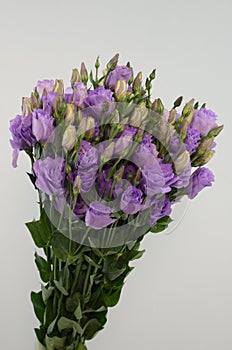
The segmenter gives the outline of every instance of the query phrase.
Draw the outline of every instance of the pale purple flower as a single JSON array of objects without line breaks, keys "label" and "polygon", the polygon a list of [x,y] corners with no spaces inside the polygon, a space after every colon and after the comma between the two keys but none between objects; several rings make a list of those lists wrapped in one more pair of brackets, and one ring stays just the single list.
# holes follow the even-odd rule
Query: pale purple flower
[{"label": "pale purple flower", "polygon": [[48,93],[53,91],[55,84],[54,80],[39,80],[37,83],[37,84],[36,88],[40,98],[42,98],[42,97],[44,90]]},{"label": "pale purple flower", "polygon": [[129,186],[124,192],[121,197],[120,206],[120,208],[124,213],[129,214],[134,214],[138,212],[142,207],[142,200],[143,192],[139,189],[133,186]]},{"label": "pale purple flower", "polygon": [[82,140],[81,146],[78,153],[79,154],[78,161],[78,175],[80,175],[81,181],[81,190],[84,192],[89,192],[93,185],[94,185],[98,168],[98,161],[99,157],[97,149],[90,144],[89,142]]},{"label": "pale purple flower", "polygon": [[188,150],[190,154],[193,154],[196,150],[199,144],[200,138],[200,133],[196,130],[190,127],[189,127],[187,132],[187,136],[184,142],[185,145],[187,150]]},{"label": "pale purple flower", "polygon": [[72,87],[67,87],[64,94],[64,98],[65,102],[70,104],[71,102],[72,104],[73,98],[73,91]]},{"label": "pale purple flower", "polygon": [[84,101],[86,97],[87,99],[88,94],[87,89],[83,82],[77,82],[74,84],[73,97],[73,101],[76,107],[83,108],[84,106]]},{"label": "pale purple flower", "polygon": [[212,182],[214,182],[214,176],[212,172],[207,168],[203,167],[199,167],[191,176],[189,184],[186,190],[187,190],[188,196],[191,199],[195,198],[197,195],[203,188],[212,186]]},{"label": "pale purple flower", "polygon": [[167,196],[162,196],[162,197],[153,201],[150,212],[149,225],[151,227],[155,226],[155,225],[159,219],[165,216],[169,216],[171,213],[171,204]]},{"label": "pale purple flower", "polygon": [[36,160],[34,164],[33,169],[37,178],[35,183],[38,189],[49,195],[62,195],[64,192],[65,167],[65,162],[64,158],[58,157],[60,158],[54,158],[48,157],[43,160]]},{"label": "pale purple flower", "polygon": [[191,165],[189,162],[189,164],[185,171],[181,174],[177,176],[175,176],[175,178],[172,183],[172,186],[176,188],[180,188],[188,186],[190,180],[191,172]]},{"label": "pale purple flower", "polygon": [[85,221],[86,225],[92,227],[96,229],[100,229],[106,227],[112,223],[116,221],[116,219],[111,218],[110,215],[114,210],[111,208],[97,201],[95,201],[90,204],[89,208],[86,213]]},{"label": "pale purple flower", "polygon": [[36,140],[32,132],[32,116],[23,116],[17,115],[14,119],[10,121],[10,129],[12,136],[12,140],[10,140],[11,145],[13,149],[13,159],[12,163],[13,167],[17,167],[17,161],[20,149],[21,150],[26,150],[32,147],[36,144]]},{"label": "pale purple flower", "polygon": [[216,120],[217,118],[217,116],[213,111],[203,108],[199,110],[196,110],[194,113],[193,119],[190,126],[194,129],[198,131],[201,135],[202,136],[206,136],[209,132],[211,130],[217,126]]},{"label": "pale purple flower", "polygon": [[151,197],[157,194],[166,193],[170,191],[170,187],[166,185],[165,180],[162,170],[157,160],[156,166],[153,165],[155,164],[144,166],[142,170],[142,180],[141,184],[144,191],[147,195],[149,197]]},{"label": "pale purple flower", "polygon": [[49,114],[46,111],[42,110],[34,110],[32,116],[32,131],[37,141],[41,141],[43,143],[49,142],[53,142],[54,138],[54,133],[55,127],[54,122],[55,124],[55,119]]},{"label": "pale purple flower", "polygon": [[86,213],[88,209],[88,207],[82,198],[81,195],[78,195],[78,196],[74,210],[74,214],[80,218],[85,216]]},{"label": "pale purple flower", "polygon": [[48,92],[48,94],[43,96],[42,97],[43,106],[43,110],[47,112],[48,114],[52,115],[53,113],[54,102],[56,97],[58,96],[58,94],[53,92]]},{"label": "pale purple flower", "polygon": [[170,112],[167,110],[169,109],[164,108],[162,117],[167,123],[169,118]]},{"label": "pale purple flower", "polygon": [[116,66],[116,68],[112,71],[109,74],[106,80],[106,86],[112,89],[115,89],[116,85],[118,80],[125,80],[127,84],[128,83],[133,73],[132,69],[130,67],[124,66]]},{"label": "pale purple flower", "polygon": [[89,106],[91,114],[95,117],[100,119],[103,114],[109,115],[112,112],[113,108],[113,103],[112,103],[114,100],[112,91],[108,89],[106,89],[102,86],[99,86],[97,89],[89,91],[88,95],[84,100],[84,105],[87,109]]}]

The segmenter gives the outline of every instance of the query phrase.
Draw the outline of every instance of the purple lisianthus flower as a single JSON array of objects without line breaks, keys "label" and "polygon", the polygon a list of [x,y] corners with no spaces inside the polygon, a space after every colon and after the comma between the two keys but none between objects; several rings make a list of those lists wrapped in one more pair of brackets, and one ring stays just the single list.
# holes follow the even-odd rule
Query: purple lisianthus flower
[{"label": "purple lisianthus flower", "polygon": [[54,139],[54,133],[55,127],[54,122],[55,124],[55,119],[51,116],[46,111],[38,109],[39,110],[34,110],[32,116],[32,131],[37,141],[42,141],[40,142],[45,143],[48,141],[52,142]]},{"label": "purple lisianthus flower", "polygon": [[42,98],[42,97],[44,90],[48,93],[53,91],[55,84],[54,80],[39,80],[37,83],[37,84],[36,88],[40,98]]},{"label": "purple lisianthus flower", "polygon": [[184,143],[186,147],[190,154],[193,154],[196,150],[199,144],[200,138],[200,133],[196,130],[190,127],[189,127],[187,132],[187,136]]},{"label": "purple lisianthus flower", "polygon": [[113,104],[112,103],[114,100],[112,91],[108,89],[106,89],[102,86],[100,86],[96,89],[91,91],[89,91],[88,95],[84,100],[84,105],[87,109],[89,107],[92,114],[94,116],[97,118],[101,118],[102,114],[104,113],[108,115],[112,112],[113,108]]},{"label": "purple lisianthus flower", "polygon": [[162,117],[167,123],[169,118],[170,112],[167,110],[169,109],[164,108]]},{"label": "purple lisianthus flower", "polygon": [[73,98],[73,89],[71,87],[67,87],[64,94],[64,98],[65,102],[70,104],[71,102],[72,104]]},{"label": "purple lisianthus flower", "polygon": [[98,168],[98,158],[99,160],[98,152],[96,148],[91,146],[89,142],[82,140],[81,146],[78,153],[79,154],[78,161],[78,174],[80,175],[81,181],[81,190],[84,192],[88,192],[92,187],[95,181]]},{"label": "purple lisianthus flower", "polygon": [[191,176],[189,184],[187,188],[187,193],[189,198],[192,199],[196,197],[197,195],[203,188],[212,186],[212,182],[214,182],[214,176],[212,172],[207,168],[203,167],[201,167],[197,169]]},{"label": "purple lisianthus flower", "polygon": [[141,184],[144,191],[147,195],[149,197],[151,197],[157,194],[166,193],[170,191],[171,189],[170,187],[166,185],[165,180],[165,178],[162,170],[158,162],[158,160],[156,166],[153,165],[155,164],[144,166],[142,170],[142,179]]},{"label": "purple lisianthus flower", "polygon": [[[101,198],[105,198],[106,197],[110,194],[112,187],[113,182],[113,178],[108,179],[109,173],[110,168],[109,168],[102,170],[100,173],[100,175],[98,183],[98,193]],[[113,197],[114,193],[114,191],[112,194]],[[111,198],[114,199],[114,198],[115,197]]]},{"label": "purple lisianthus flower", "polygon": [[47,113],[51,115],[53,114],[53,110],[54,102],[55,98],[59,95],[56,93],[52,92],[48,92],[47,95],[42,96],[43,108],[43,110],[47,112]]},{"label": "purple lisianthus flower", "polygon": [[112,223],[116,221],[116,219],[111,218],[110,215],[114,210],[111,208],[97,201],[91,203],[88,210],[87,210],[85,218],[86,226],[90,226],[96,229],[100,229],[106,227]]},{"label": "purple lisianthus flower", "polygon": [[191,172],[191,164],[189,163],[188,167],[186,169],[182,174],[178,175],[176,175],[172,182],[172,186],[176,188],[180,188],[188,186],[190,180]]},{"label": "purple lisianthus flower", "polygon": [[165,216],[169,216],[171,213],[171,204],[167,196],[162,196],[162,197],[154,201],[153,202],[150,212],[149,225],[151,227],[155,226],[155,225],[159,219]]},{"label": "purple lisianthus flower", "polygon": [[74,84],[73,97],[73,101],[76,107],[83,108],[84,106],[84,101],[88,96],[87,88],[86,87],[83,82],[77,82]]},{"label": "purple lisianthus flower", "polygon": [[34,164],[33,169],[37,178],[35,183],[37,188],[49,195],[54,195],[61,196],[64,192],[65,167],[65,162],[64,158],[58,157],[60,158],[54,158],[48,157],[43,160],[36,160]]},{"label": "purple lisianthus flower", "polygon": [[13,149],[13,159],[12,163],[13,167],[17,167],[17,161],[20,149],[21,150],[26,150],[32,147],[36,144],[36,140],[32,132],[32,116],[23,116],[17,115],[14,119],[10,121],[10,129],[12,136],[12,140],[10,140],[11,145]]},{"label": "purple lisianthus flower", "polygon": [[112,71],[109,74],[106,81],[106,86],[111,89],[115,89],[116,85],[118,80],[125,80],[127,84],[128,83],[133,73],[132,69],[130,67],[124,66],[116,66],[116,68]]},{"label": "purple lisianthus flower", "polygon": [[137,128],[126,125],[124,130],[121,134],[115,141],[114,154],[119,154],[124,150],[129,147],[132,146],[132,142],[135,135],[137,131]]},{"label": "purple lisianthus flower", "polygon": [[87,214],[86,213],[88,209],[88,207],[82,198],[80,194],[77,199],[76,204],[74,210],[74,214],[80,218],[85,216],[83,215]]},{"label": "purple lisianthus flower", "polygon": [[139,189],[133,186],[129,186],[126,190],[122,195],[120,203],[120,208],[124,213],[129,214],[134,214],[138,212],[141,208],[143,192]]},{"label": "purple lisianthus flower", "polygon": [[206,136],[209,132],[211,130],[217,126],[216,120],[217,118],[217,116],[213,111],[203,108],[199,110],[196,110],[194,113],[193,119],[190,126],[194,129],[198,131],[201,135],[202,136]]},{"label": "purple lisianthus flower", "polygon": [[171,186],[175,181],[176,183],[176,175],[174,173],[172,166],[172,164],[168,163],[163,163],[162,159],[160,159],[159,162],[161,168],[165,181],[166,186]]}]

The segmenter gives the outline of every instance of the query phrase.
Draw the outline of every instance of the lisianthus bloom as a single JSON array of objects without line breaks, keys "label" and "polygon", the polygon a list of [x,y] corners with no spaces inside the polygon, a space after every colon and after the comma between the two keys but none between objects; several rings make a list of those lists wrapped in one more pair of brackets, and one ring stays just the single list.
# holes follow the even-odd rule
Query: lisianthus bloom
[{"label": "lisianthus bloom", "polygon": [[90,204],[89,208],[86,213],[85,222],[87,226],[90,226],[96,229],[100,229],[106,227],[112,223],[116,221],[116,219],[111,218],[110,215],[113,211],[113,209],[99,202],[95,201]]},{"label": "lisianthus bloom", "polygon": [[74,84],[73,97],[73,101],[76,107],[83,108],[84,106],[84,101],[88,96],[87,88],[86,87],[83,82],[77,82]]},{"label": "lisianthus bloom", "polygon": [[120,207],[123,212],[127,214],[134,214],[138,212],[141,208],[143,192],[139,189],[134,186],[129,186],[121,196]]},{"label": "lisianthus bloom", "polygon": [[40,142],[45,143],[48,141],[52,142],[54,134],[53,133],[55,129],[55,119],[49,114],[46,111],[38,109],[39,110],[34,110],[32,116],[32,131],[37,141],[42,141]]},{"label": "lisianthus bloom", "polygon": [[58,94],[53,92],[48,92],[48,94],[47,95],[43,95],[42,98],[43,106],[43,110],[47,112],[48,114],[52,115],[53,113],[54,102],[56,97],[58,96]]},{"label": "lisianthus bloom", "polygon": [[110,88],[111,89],[115,89],[116,85],[118,80],[125,80],[127,84],[132,76],[133,72],[131,68],[126,66],[116,66],[116,68],[112,71],[109,74],[106,81],[106,86]]},{"label": "lisianthus bloom", "polygon": [[13,149],[13,159],[12,163],[13,167],[17,167],[17,161],[20,149],[21,150],[26,150],[32,147],[36,144],[36,139],[33,134],[32,131],[32,117],[31,115],[27,116],[23,116],[17,115],[14,119],[10,121],[10,129],[12,136],[11,145]]},{"label": "lisianthus bloom", "polygon": [[36,89],[38,93],[40,98],[42,98],[42,96],[45,89],[46,93],[52,92],[54,88],[55,84],[54,80],[50,80],[44,79],[46,80],[39,80],[37,83]]},{"label": "lisianthus bloom", "polygon": [[84,99],[83,103],[86,108],[91,107],[90,109],[93,115],[97,118],[101,118],[102,114],[104,113],[108,114],[112,111],[113,107],[111,104],[114,100],[112,91],[108,89],[106,89],[102,86],[100,86],[96,89],[91,91],[89,91],[88,96]]},{"label": "lisianthus bloom", "polygon": [[171,204],[167,196],[163,195],[161,198],[154,200],[151,206],[149,222],[150,227],[152,227],[156,224],[159,219],[165,216],[169,216],[171,213]]},{"label": "lisianthus bloom", "polygon": [[203,108],[199,110],[196,110],[194,113],[193,119],[191,123],[191,127],[196,130],[202,135],[200,136],[206,136],[209,132],[211,130],[217,126],[216,120],[217,118],[217,116],[213,111]]},{"label": "lisianthus bloom", "polygon": [[79,157],[78,158],[78,175],[80,176],[81,182],[81,190],[84,192],[89,192],[92,187],[95,181],[98,168],[98,161],[99,157],[97,149],[94,147],[88,142],[83,140],[81,144],[81,146],[78,153]]},{"label": "lisianthus bloom", "polygon": [[200,191],[206,187],[210,187],[214,181],[214,176],[212,172],[207,168],[203,167],[199,167],[191,176],[190,180],[189,185],[187,188],[187,193],[189,198],[191,199],[195,198]]},{"label": "lisianthus bloom", "polygon": [[34,164],[33,169],[37,178],[35,183],[38,189],[49,195],[54,195],[61,196],[64,192],[65,167],[65,162],[64,158],[59,157],[55,158],[48,157],[43,160],[36,160]]},{"label": "lisianthus bloom", "polygon": [[200,142],[199,142],[201,137],[199,131],[190,127],[188,129],[186,138],[184,143],[186,147],[190,154],[193,154],[196,150]]}]

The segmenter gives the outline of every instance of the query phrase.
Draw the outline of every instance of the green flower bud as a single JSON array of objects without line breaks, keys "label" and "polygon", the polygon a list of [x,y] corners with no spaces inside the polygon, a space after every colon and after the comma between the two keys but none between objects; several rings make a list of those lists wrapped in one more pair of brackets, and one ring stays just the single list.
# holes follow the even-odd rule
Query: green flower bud
[{"label": "green flower bud", "polygon": [[119,123],[120,119],[120,116],[118,110],[114,110],[113,118],[109,121],[112,123]]},{"label": "green flower bud", "polygon": [[31,97],[30,99],[31,105],[33,109],[38,109],[39,107],[39,103],[35,93],[33,92],[31,93]]},{"label": "green flower bud", "polygon": [[76,69],[73,69],[71,79],[71,87],[74,88],[75,83],[80,81],[80,75],[78,69],[74,68]]},{"label": "green flower bud", "polygon": [[55,82],[55,86],[54,87],[53,92],[56,93],[61,96],[64,94],[64,85],[63,80],[58,80],[58,78]]},{"label": "green flower bud", "polygon": [[71,103],[72,104],[67,104],[66,108],[65,119],[68,123],[72,124],[73,123],[75,119],[76,109],[75,105]]},{"label": "green flower bud", "polygon": [[145,84],[147,90],[151,90],[152,86],[151,82],[150,82],[149,78],[147,78]]},{"label": "green flower bud", "polygon": [[212,137],[208,139],[206,139],[201,143],[197,149],[196,154],[197,155],[199,156],[204,154],[208,149],[209,151],[211,147],[214,140],[214,138]]},{"label": "green flower bud", "polygon": [[224,127],[224,125],[223,125],[216,127],[210,131],[206,137],[208,138],[209,136],[209,138],[212,137],[217,137],[223,129]]},{"label": "green flower bud", "polygon": [[77,194],[78,193],[80,193],[81,183],[81,179],[79,175],[77,175],[74,181],[73,186],[73,192]]},{"label": "green flower bud", "polygon": [[138,169],[135,176],[134,181],[134,185],[137,186],[139,184],[142,177],[142,173],[141,169]]},{"label": "green flower bud", "polygon": [[159,98],[155,100],[152,105],[152,109],[153,111],[158,113],[161,117],[163,115],[164,107],[162,102],[160,98]]},{"label": "green flower bud", "polygon": [[180,129],[180,138],[183,142],[186,138],[188,129],[188,121],[186,120],[184,120],[184,122]]},{"label": "green flower bud", "polygon": [[102,153],[100,159],[101,157],[101,162],[105,163],[105,162],[109,161],[112,157],[114,151],[114,147],[115,143],[113,142],[112,141]]},{"label": "green flower bud", "polygon": [[150,74],[149,78],[150,78],[151,81],[155,79],[156,77],[156,69],[154,69]]},{"label": "green flower bud", "polygon": [[110,71],[115,69],[117,65],[119,59],[119,55],[118,53],[112,58],[111,58],[107,65],[107,70]]},{"label": "green flower bud", "polygon": [[140,106],[135,107],[130,117],[130,124],[135,127],[140,127],[142,123],[146,118],[148,114],[148,110],[144,105],[140,105]]},{"label": "green flower bud", "polygon": [[124,164],[123,166],[122,166],[115,172],[114,176],[114,180],[117,182],[121,180],[123,176],[125,168]]},{"label": "green flower bud", "polygon": [[24,116],[28,116],[32,114],[32,107],[30,99],[28,97],[24,97],[22,100],[22,115]]},{"label": "green flower bud", "polygon": [[54,100],[53,109],[54,107],[54,117],[57,119],[61,118],[59,117],[64,117],[65,115],[66,107],[66,103],[64,101],[62,96],[56,96]]},{"label": "green flower bud", "polygon": [[82,82],[86,85],[88,81],[88,73],[85,65],[83,61],[81,64],[80,77]]},{"label": "green flower bud", "polygon": [[71,125],[69,125],[66,129],[63,136],[62,142],[62,146],[65,150],[69,151],[73,149],[75,145],[77,139],[77,135],[75,126]]},{"label": "green flower bud", "polygon": [[180,106],[182,102],[183,98],[183,96],[179,96],[181,97],[178,97],[174,103],[173,109],[174,107],[174,109]]},{"label": "green flower bud", "polygon": [[95,68],[98,69],[100,67],[99,56],[98,56],[95,63]]},{"label": "green flower bud", "polygon": [[95,133],[95,121],[93,117],[89,117],[87,118],[86,129],[87,129],[85,135],[85,137],[88,139],[86,140],[91,140],[93,137]]},{"label": "green flower bud", "polygon": [[193,109],[194,99],[192,99],[187,103],[186,103],[185,107],[183,109],[182,113],[183,117],[187,117],[192,111],[194,108]]},{"label": "green flower bud", "polygon": [[207,151],[201,156],[196,159],[192,162],[192,166],[196,167],[204,165],[209,162],[209,161],[213,156],[215,152],[214,150],[209,150]]},{"label": "green flower bud", "polygon": [[136,132],[135,139],[134,137],[135,142],[141,143],[143,138],[144,130],[142,129],[138,129],[137,134]]},{"label": "green flower bud", "polygon": [[142,81],[142,72],[139,72],[134,80],[133,84],[132,85],[132,89],[134,93],[138,93],[141,89]]},{"label": "green flower bud", "polygon": [[168,122],[172,125],[174,125],[176,120],[176,110],[173,108],[170,112]]},{"label": "green flower bud", "polygon": [[115,91],[115,96],[117,101],[123,101],[127,94],[127,84],[125,80],[118,80],[116,84]]},{"label": "green flower bud", "polygon": [[175,171],[176,175],[181,175],[187,168],[189,164],[190,160],[190,155],[188,151],[186,149],[174,162]]}]

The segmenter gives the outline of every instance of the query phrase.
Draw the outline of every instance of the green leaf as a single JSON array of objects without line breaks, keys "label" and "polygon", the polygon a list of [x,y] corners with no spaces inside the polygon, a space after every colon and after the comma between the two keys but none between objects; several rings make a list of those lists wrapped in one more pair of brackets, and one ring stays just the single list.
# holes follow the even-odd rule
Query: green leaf
[{"label": "green leaf", "polygon": [[40,256],[36,253],[35,254],[35,262],[40,274],[40,276],[43,282],[48,282],[50,279],[50,275],[51,273],[50,268],[48,263],[44,258]]},{"label": "green leaf", "polygon": [[150,232],[155,233],[161,232],[161,231],[165,230],[168,226],[169,223],[173,221],[172,220],[169,216],[166,216],[162,218],[157,221],[156,225],[150,229]]},{"label": "green leaf", "polygon": [[74,315],[77,320],[80,320],[82,317],[82,312],[80,302],[79,304],[74,312]]},{"label": "green leaf", "polygon": [[85,261],[94,267],[97,268],[101,268],[101,266],[99,265],[92,259],[88,256],[86,255],[84,255],[84,259],[87,260]]},{"label": "green leaf", "polygon": [[87,350],[87,348],[84,344],[80,343],[79,344],[77,350]]},{"label": "green leaf", "polygon": [[138,259],[142,257],[145,251],[145,250],[140,251],[134,250],[132,250],[130,256],[130,261],[132,261]]},{"label": "green leaf", "polygon": [[58,231],[55,231],[53,236],[51,240],[51,242],[55,255],[61,260],[66,262],[67,260],[75,256],[75,251],[77,250],[78,246],[78,244],[77,243],[72,241],[70,244],[70,239],[68,238]]},{"label": "green leaf", "polygon": [[63,350],[65,345],[66,337],[61,338],[56,336],[51,338],[47,336],[46,335],[45,341],[47,349],[48,350]]},{"label": "green leaf", "polygon": [[41,285],[42,293],[42,297],[45,304],[46,304],[47,301],[53,293],[54,289],[54,287],[49,287],[47,288],[43,285]]},{"label": "green leaf", "polygon": [[62,330],[72,329],[77,333],[82,336],[83,330],[80,325],[76,322],[72,320],[65,317],[61,317],[57,324],[58,326],[59,332],[64,331]]},{"label": "green leaf", "polygon": [[47,329],[47,334],[51,334],[53,331],[56,324],[57,320],[59,316],[58,314],[55,318],[50,324]]},{"label": "green leaf", "polygon": [[34,310],[37,317],[40,322],[43,323],[44,317],[45,307],[42,296],[42,292],[41,291],[37,293],[36,292],[32,292],[31,295],[31,300],[33,304]]},{"label": "green leaf", "polygon": [[111,294],[107,294],[106,292],[105,297],[105,298],[107,306],[111,307],[115,306],[118,302],[120,298],[122,287],[121,287],[116,290],[116,291]]},{"label": "green leaf", "polygon": [[54,283],[56,287],[64,296],[68,296],[68,293],[64,287],[61,283],[60,281],[54,280]]},{"label": "green leaf", "polygon": [[66,303],[66,310],[71,313],[75,313],[74,312],[78,306],[78,305],[80,301],[80,294],[78,292],[73,295],[67,298]]},{"label": "green leaf", "polygon": [[50,222],[44,210],[44,208],[41,213],[41,216],[39,221],[33,221],[25,224],[30,232],[35,244],[38,248],[44,248],[47,244],[49,241],[51,237],[51,231]]},{"label": "green leaf", "polygon": [[90,319],[86,324],[83,330],[84,330],[83,334],[84,334],[85,339],[89,340],[92,339],[97,332],[102,329],[102,325],[100,323],[97,319]]}]

